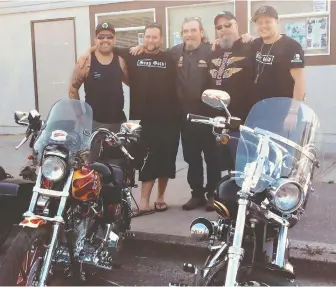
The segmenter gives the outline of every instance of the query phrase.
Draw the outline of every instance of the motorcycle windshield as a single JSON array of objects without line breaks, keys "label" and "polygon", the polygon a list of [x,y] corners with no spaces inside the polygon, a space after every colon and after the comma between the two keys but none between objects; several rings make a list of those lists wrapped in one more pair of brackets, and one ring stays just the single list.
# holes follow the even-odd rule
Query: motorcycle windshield
[{"label": "motorcycle windshield", "polygon": [[53,105],[49,113],[46,121],[34,146],[34,150],[39,160],[46,146],[51,145],[60,145],[65,148],[71,153],[74,154],[81,150],[88,148],[88,141],[92,132],[93,114],[91,106],[82,101],[74,99],[61,99]]},{"label": "motorcycle windshield", "polygon": [[[321,174],[321,168],[314,168],[317,160],[321,165],[323,163],[322,134],[319,119],[312,109],[305,104],[296,100],[289,98],[281,98],[277,97],[263,100],[255,104],[249,113],[244,125],[240,127],[240,134],[236,153],[235,168],[237,172],[236,181],[238,185],[242,187],[244,182],[249,187],[251,192],[260,192],[264,190],[276,179],[282,177],[287,177],[295,180],[304,185],[314,171],[316,175]],[[265,141],[267,133],[270,136],[269,141]]]}]

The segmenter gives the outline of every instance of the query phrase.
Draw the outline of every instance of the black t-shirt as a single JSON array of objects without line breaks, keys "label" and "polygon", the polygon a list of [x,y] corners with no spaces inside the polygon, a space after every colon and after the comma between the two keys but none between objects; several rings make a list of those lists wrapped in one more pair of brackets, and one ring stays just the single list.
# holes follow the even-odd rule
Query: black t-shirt
[{"label": "black t-shirt", "polygon": [[300,44],[293,39],[283,34],[279,40],[272,44],[265,44],[261,38],[256,39],[253,43],[255,60],[255,77],[256,81],[255,85],[256,95],[256,101],[273,97],[286,97],[293,98],[294,81],[290,73],[290,69],[295,68],[304,68],[304,52]]},{"label": "black t-shirt", "polygon": [[232,116],[241,118],[244,122],[252,105],[254,97],[253,95],[254,89],[254,60],[252,43],[243,43],[241,39],[238,39],[230,50],[217,49],[212,53],[209,68],[209,83],[208,88],[222,90],[228,93],[231,99],[228,108]]},{"label": "black t-shirt", "polygon": [[174,61],[169,52],[161,51],[157,54],[142,54],[134,56],[130,54],[128,49],[117,48],[115,51],[125,60],[128,70],[130,86],[130,120],[145,120],[168,121],[177,120],[180,112],[176,90],[176,69]]}]

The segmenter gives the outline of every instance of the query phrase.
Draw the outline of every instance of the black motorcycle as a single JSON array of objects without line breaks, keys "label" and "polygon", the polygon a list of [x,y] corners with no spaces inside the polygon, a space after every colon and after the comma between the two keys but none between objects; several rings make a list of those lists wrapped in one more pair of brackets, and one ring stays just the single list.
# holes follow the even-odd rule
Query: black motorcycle
[{"label": "black motorcycle", "polygon": [[[118,256],[123,240],[129,233],[131,225],[132,209],[131,211],[132,189],[135,185],[136,157],[130,153],[136,150],[141,136],[141,125],[127,122],[121,125],[120,132],[116,134],[106,129],[98,129],[92,132],[92,108],[86,103],[78,100],[64,99],[54,104],[34,144],[34,155],[38,168],[37,176],[29,206],[23,215],[24,219],[17,228],[18,232],[11,242],[5,243],[7,249],[5,257],[0,261],[0,285],[7,285],[43,286],[51,284],[59,272],[73,278],[76,284],[87,280],[90,273],[87,266],[108,270],[119,267]],[[91,151],[93,145],[99,143],[101,147],[121,150],[122,157],[116,159],[118,163],[114,164],[104,160],[94,160]]]},{"label": "black motorcycle", "polygon": [[[240,119],[232,117],[227,109],[231,98],[226,92],[215,90],[206,90],[201,98],[205,103],[226,113],[227,117],[210,118],[194,115],[188,115],[188,119],[192,122],[214,126],[214,135],[220,143],[229,145],[231,152],[236,154],[234,170],[222,179],[215,193],[214,207],[219,217],[215,222],[202,217],[193,220],[190,227],[192,237],[201,241],[209,240],[209,255],[203,267],[199,269],[192,264],[185,263],[184,271],[195,274],[193,286],[289,286],[296,285],[294,267],[290,264],[288,230],[296,225],[305,209],[312,189],[313,176],[317,176],[316,169],[323,161],[323,149],[322,134],[317,116],[310,108],[301,102],[288,98],[271,98],[258,102],[251,110],[244,124],[240,124]],[[289,113],[295,113],[296,121],[292,120],[292,125],[289,129],[285,120]]]}]

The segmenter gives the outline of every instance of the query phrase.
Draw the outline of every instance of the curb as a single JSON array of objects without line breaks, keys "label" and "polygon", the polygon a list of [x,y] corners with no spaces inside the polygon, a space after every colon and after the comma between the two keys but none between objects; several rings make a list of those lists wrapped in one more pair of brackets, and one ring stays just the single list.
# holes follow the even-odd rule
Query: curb
[{"label": "curb", "polygon": [[[309,241],[302,241],[290,239],[289,247],[290,251],[290,258],[300,261],[307,261],[328,264],[336,264],[336,245]],[[179,248],[183,247],[189,249],[196,252],[202,251],[203,252],[207,249],[208,241],[201,242],[192,240],[190,237],[173,235],[159,234],[133,231],[134,237],[129,237],[128,240],[133,241],[140,244],[151,244],[154,248],[154,245],[158,245],[168,247],[175,247]]]},{"label": "curb", "polygon": [[322,263],[332,264],[336,264],[336,244],[329,244],[317,242],[308,241],[290,240],[290,257],[295,259],[307,261],[312,261]]}]

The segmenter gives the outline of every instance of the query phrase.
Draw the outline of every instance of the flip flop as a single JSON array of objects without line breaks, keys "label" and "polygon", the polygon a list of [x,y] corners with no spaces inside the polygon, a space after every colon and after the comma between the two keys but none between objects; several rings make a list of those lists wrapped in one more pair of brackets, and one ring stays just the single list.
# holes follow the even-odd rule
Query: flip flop
[{"label": "flip flop", "polygon": [[156,212],[155,211],[154,209],[147,210],[143,210],[133,209],[132,212],[133,213],[132,218],[141,216],[146,215],[152,214]]},{"label": "flip flop", "polygon": [[168,209],[168,205],[164,202],[156,202],[155,201],[154,206],[155,211],[159,212],[163,212],[167,210]]}]

